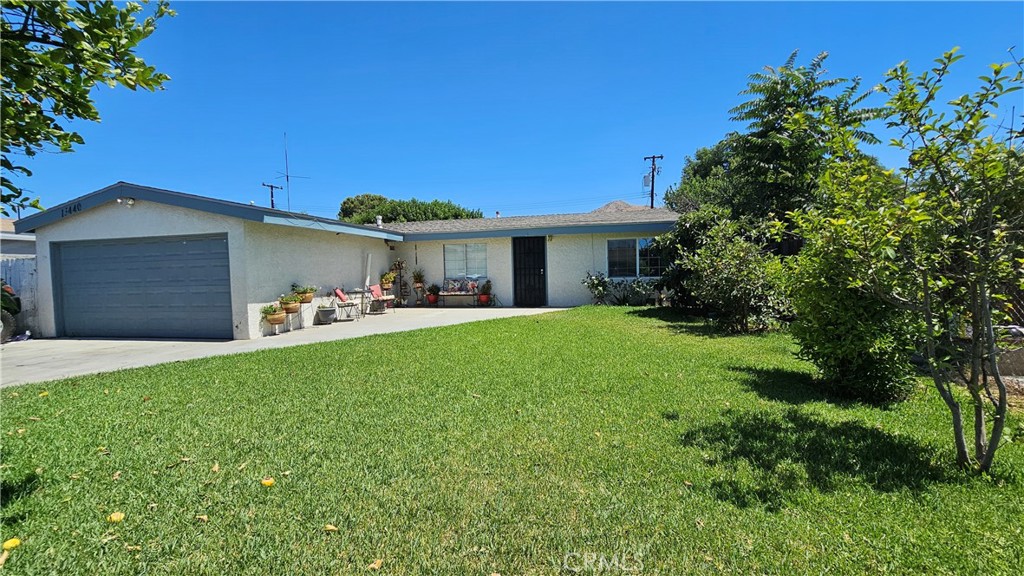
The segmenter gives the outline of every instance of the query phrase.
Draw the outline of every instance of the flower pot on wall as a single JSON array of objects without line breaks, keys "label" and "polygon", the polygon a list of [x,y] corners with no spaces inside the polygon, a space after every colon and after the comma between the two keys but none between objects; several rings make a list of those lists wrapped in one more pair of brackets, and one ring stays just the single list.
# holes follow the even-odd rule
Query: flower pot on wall
[{"label": "flower pot on wall", "polygon": [[306,293],[297,294],[301,297],[300,303],[311,303],[314,297],[314,293],[310,292]]},{"label": "flower pot on wall", "polygon": [[282,303],[282,307],[285,313],[290,314],[298,313],[300,309],[300,302],[295,302],[293,303]]},{"label": "flower pot on wall", "polygon": [[284,323],[286,319],[287,314],[283,311],[278,313],[264,316],[264,317],[268,324],[273,325],[279,325]]}]

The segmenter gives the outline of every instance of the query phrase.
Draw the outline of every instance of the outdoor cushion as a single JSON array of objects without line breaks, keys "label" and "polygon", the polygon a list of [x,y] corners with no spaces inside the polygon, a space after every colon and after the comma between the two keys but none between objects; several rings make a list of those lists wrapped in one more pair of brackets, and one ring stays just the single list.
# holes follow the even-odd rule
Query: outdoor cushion
[{"label": "outdoor cushion", "polygon": [[340,301],[343,302],[347,302],[348,300],[348,296],[339,288],[335,288],[334,290],[335,294]]}]

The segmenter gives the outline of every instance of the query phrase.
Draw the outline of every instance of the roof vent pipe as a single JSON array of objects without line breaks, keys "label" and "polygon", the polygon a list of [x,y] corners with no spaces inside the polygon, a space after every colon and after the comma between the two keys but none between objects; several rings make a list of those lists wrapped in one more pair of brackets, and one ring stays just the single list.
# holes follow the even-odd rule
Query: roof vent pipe
[{"label": "roof vent pipe", "polygon": [[383,227],[383,219],[381,215],[377,215],[376,218],[376,225],[379,229]]}]

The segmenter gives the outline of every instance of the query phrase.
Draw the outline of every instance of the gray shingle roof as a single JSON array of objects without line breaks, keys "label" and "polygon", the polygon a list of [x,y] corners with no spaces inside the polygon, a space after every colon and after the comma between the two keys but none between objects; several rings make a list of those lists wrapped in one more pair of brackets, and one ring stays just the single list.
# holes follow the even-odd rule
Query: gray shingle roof
[{"label": "gray shingle roof", "polygon": [[674,223],[681,215],[666,208],[644,209],[623,203],[627,208],[608,209],[611,204],[591,212],[584,213],[450,220],[443,220],[384,224],[384,228],[402,233],[416,234],[486,232],[573,227],[578,226],[609,225],[656,223]]}]

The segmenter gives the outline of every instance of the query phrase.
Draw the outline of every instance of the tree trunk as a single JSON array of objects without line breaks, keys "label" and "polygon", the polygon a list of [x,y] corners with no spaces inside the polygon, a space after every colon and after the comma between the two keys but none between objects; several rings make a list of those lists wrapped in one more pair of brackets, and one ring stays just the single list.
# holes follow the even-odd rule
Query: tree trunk
[{"label": "tree trunk", "polygon": [[998,366],[998,353],[992,320],[990,301],[986,283],[981,285],[981,298],[983,306],[983,322],[985,332],[984,336],[987,342],[989,370],[998,390],[998,399],[996,404],[991,437],[985,456],[980,461],[980,470],[987,473],[992,465],[995,454],[999,446],[1005,423],[1008,405],[1006,387],[1001,377]]},{"label": "tree trunk", "polygon": [[940,367],[936,348],[935,319],[931,304],[931,289],[928,270],[922,270],[923,310],[927,333],[927,351],[931,375],[936,388],[950,411],[952,418],[957,465],[962,468],[968,468],[971,462],[964,433],[961,408],[953,394],[949,384],[949,380],[945,370]]},{"label": "tree trunk", "polygon": [[987,451],[987,439],[985,405],[982,391],[985,385],[986,371],[984,367],[985,363],[985,337],[983,325],[984,307],[978,285],[973,285],[970,290],[971,296],[970,302],[971,308],[971,337],[969,354],[970,368],[970,376],[966,384],[974,406],[974,429],[975,459],[979,462],[983,460]]}]

